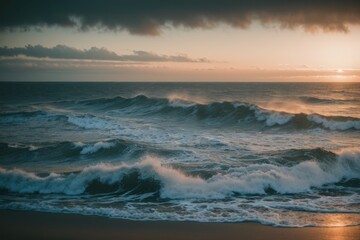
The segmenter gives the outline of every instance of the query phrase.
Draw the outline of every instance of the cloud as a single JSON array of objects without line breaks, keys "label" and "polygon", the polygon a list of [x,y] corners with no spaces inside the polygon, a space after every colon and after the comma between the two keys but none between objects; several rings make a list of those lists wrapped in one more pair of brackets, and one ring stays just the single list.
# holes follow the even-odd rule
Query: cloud
[{"label": "cloud", "polygon": [[266,26],[278,26],[282,28],[292,29],[301,27],[307,31],[318,31],[316,30],[347,32],[349,24],[360,24],[360,1],[356,0],[305,0],[301,1],[295,0],[249,0],[245,1],[235,0],[150,0],[98,0],[80,1],[64,0],[60,1],[38,0],[1,0],[0,5],[0,29],[5,30],[23,28],[54,26],[67,27],[76,27],[83,30],[94,28],[102,28],[115,31],[124,29],[134,34],[153,35],[160,34],[162,26],[168,26],[194,28],[211,28],[220,23],[224,23],[234,27],[246,28],[255,20]]},{"label": "cloud", "polygon": [[164,55],[159,55],[154,53],[143,51],[133,51],[133,54],[125,55],[119,55],[112,51],[110,51],[105,48],[101,48],[93,47],[89,49],[83,49],[83,50],[71,47],[64,45],[58,45],[54,47],[50,48],[45,47],[40,45],[28,45],[24,47],[16,47],[12,48],[4,47],[0,47],[0,57],[14,57],[23,56],[37,58],[65,59],[92,60],[124,61],[143,62],[209,62],[206,58],[194,59],[188,57],[184,55],[176,55],[172,56]]}]

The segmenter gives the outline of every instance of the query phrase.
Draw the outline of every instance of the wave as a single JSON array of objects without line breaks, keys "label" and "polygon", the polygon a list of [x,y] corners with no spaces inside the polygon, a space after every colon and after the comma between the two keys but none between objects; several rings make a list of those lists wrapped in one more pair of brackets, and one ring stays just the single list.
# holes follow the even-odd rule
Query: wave
[{"label": "wave", "polygon": [[268,163],[275,163],[290,167],[300,163],[307,160],[310,160],[318,162],[322,164],[327,164],[336,161],[337,154],[331,151],[326,150],[322,148],[313,148],[309,149],[291,149],[283,150],[269,151],[264,153],[267,157],[269,159],[265,161]]},{"label": "wave", "polygon": [[66,161],[81,160],[81,159],[88,160],[93,158],[102,160],[103,161],[107,159],[114,159],[118,160],[123,159],[136,159],[146,154],[153,154],[159,156],[177,156],[184,152],[179,150],[162,148],[158,146],[154,146],[145,143],[121,139],[112,139],[103,141],[93,142],[44,142],[35,144],[11,143],[0,143],[0,157],[2,158],[1,163],[8,163],[12,164],[22,162],[29,162],[50,161],[56,161],[58,160],[62,162]]},{"label": "wave", "polygon": [[[292,126],[299,129],[308,129],[321,127],[330,130],[334,130],[343,131],[352,129],[356,130],[360,130],[360,119],[346,116],[325,116],[318,114],[311,114],[299,113],[295,114],[286,112],[269,110],[250,103],[234,102],[213,102],[205,104],[197,103],[175,98],[151,98],[143,95],[130,98],[117,97],[108,99],[104,98],[77,102],[81,104],[110,112],[114,114],[124,115],[147,116],[175,117],[181,120],[187,119],[202,121],[211,124],[245,124],[262,123],[267,127]],[[67,118],[69,122],[81,127],[88,128],[113,129],[113,123],[91,115],[84,116],[71,116]]]},{"label": "wave", "polygon": [[318,115],[308,115],[307,118],[309,121],[314,122],[320,125],[325,128],[332,130],[346,130],[353,129],[360,130],[360,120],[355,118],[343,117],[326,117]]},{"label": "wave", "polygon": [[91,143],[71,142],[46,142],[34,144],[10,143],[11,144],[4,143],[0,143],[0,155],[5,159],[10,159],[11,162],[22,161],[36,161],[47,160],[45,161],[54,160],[58,160],[65,161],[74,158],[78,158],[82,155],[86,155],[89,157],[101,157],[120,156],[130,149],[135,148],[133,143],[120,140],[112,140],[110,141],[103,141]]},{"label": "wave", "polygon": [[51,114],[47,112],[43,111],[20,111],[18,112],[14,112],[0,113],[0,124],[21,124],[30,121],[54,121],[62,119],[66,119],[66,116],[63,115]]},{"label": "wave", "polygon": [[299,98],[301,99],[300,100],[306,103],[315,104],[342,104],[344,103],[354,101],[352,100],[336,99],[326,98],[322,98],[310,96],[303,96]]},{"label": "wave", "polygon": [[50,173],[45,177],[19,169],[8,169],[0,168],[0,188],[11,192],[24,193],[37,193],[41,194],[56,193],[71,195],[102,193],[114,193],[132,195],[150,194],[165,199],[221,199],[234,196],[238,194],[284,194],[312,192],[329,184],[334,184],[353,179],[360,179],[360,152],[356,150],[345,150],[338,153],[336,158],[332,161],[321,162],[308,160],[289,167],[276,164],[254,164],[244,167],[235,167],[206,179],[183,172],[168,165],[163,165],[160,159],[148,156],[142,160],[133,164],[121,163],[120,165],[102,164],[86,167],[82,171],[74,173]]},{"label": "wave", "polygon": [[93,144],[85,144],[81,142],[78,142],[74,144],[77,147],[82,148],[80,152],[80,154],[92,154],[98,152],[99,150],[108,149],[113,147],[116,145],[115,142],[105,142],[101,141]]},{"label": "wave", "polygon": [[[267,127],[292,127],[296,129],[305,129],[322,128],[335,131],[360,130],[360,119],[352,117],[342,116],[324,116],[320,114],[291,113],[282,111],[275,111],[260,107],[254,104],[238,102],[226,102],[196,103],[185,100],[173,98],[151,98],[143,95],[139,95],[131,98],[116,97],[107,99],[105,98],[81,101],[72,103],[76,105],[84,105],[91,108],[90,110],[100,110],[109,113],[122,116],[127,115],[138,117],[155,116],[165,118],[174,118],[180,121],[198,121],[213,125],[224,125],[250,126],[256,124],[261,124]],[[33,111],[25,112],[0,113],[0,124],[19,124],[29,121],[63,121],[79,127],[87,129],[116,130],[123,129],[119,121],[115,121],[109,116],[99,116],[92,114],[60,114],[41,111]]]},{"label": "wave", "polygon": [[104,142],[100,142],[92,144],[90,143],[86,144],[79,142],[58,142],[50,143],[45,142],[45,143],[30,144],[16,143],[0,143],[0,155],[4,156],[5,155],[15,153],[26,153],[31,154],[33,151],[37,155],[43,153],[47,154],[48,152],[48,157],[54,156],[55,151],[61,152],[65,154],[71,152],[81,154],[89,154],[94,153],[103,148],[108,148],[113,146],[116,144],[110,142],[108,143]]},{"label": "wave", "polygon": [[117,130],[120,126],[119,123],[115,123],[114,121],[110,121],[109,119],[101,118],[94,115],[88,114],[84,114],[86,115],[76,115],[78,116],[72,115],[67,117],[67,121],[72,124],[79,127],[86,129],[93,129],[110,130],[114,130],[115,126]]}]

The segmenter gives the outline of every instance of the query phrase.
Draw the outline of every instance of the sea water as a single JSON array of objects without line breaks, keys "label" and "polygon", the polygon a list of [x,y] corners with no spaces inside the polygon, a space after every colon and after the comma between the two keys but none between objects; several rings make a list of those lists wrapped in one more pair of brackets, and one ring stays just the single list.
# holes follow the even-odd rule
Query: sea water
[{"label": "sea water", "polygon": [[218,222],[232,222],[253,221],[276,226],[302,227],[307,226],[344,226],[360,224],[360,83],[0,83],[0,208],[39,211],[85,214],[135,220],[156,220]]}]

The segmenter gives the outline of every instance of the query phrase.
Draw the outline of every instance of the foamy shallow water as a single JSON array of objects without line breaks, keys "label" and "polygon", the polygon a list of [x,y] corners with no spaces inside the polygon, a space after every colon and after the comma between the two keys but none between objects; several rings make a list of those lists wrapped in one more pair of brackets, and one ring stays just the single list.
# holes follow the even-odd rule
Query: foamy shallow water
[{"label": "foamy shallow water", "polygon": [[206,84],[56,83],[1,83],[0,140],[0,208],[87,214],[138,220],[166,220],[216,222],[255,221],[270,225],[298,227],[307,226],[343,226],[360,225],[360,84]]}]

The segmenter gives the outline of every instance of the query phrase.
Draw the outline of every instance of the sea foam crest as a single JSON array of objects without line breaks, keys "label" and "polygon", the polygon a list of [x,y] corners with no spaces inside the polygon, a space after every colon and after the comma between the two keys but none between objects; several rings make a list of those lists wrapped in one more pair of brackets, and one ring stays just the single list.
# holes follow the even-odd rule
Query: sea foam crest
[{"label": "sea foam crest", "polygon": [[[343,116],[324,116],[317,114],[293,113],[264,108],[253,104],[235,101],[229,102],[194,102],[185,97],[185,99],[172,96],[168,98],[151,98],[144,95],[139,95],[131,98],[126,98],[118,97],[110,99],[100,99],[88,100],[82,103],[88,105],[95,105],[100,109],[103,107],[107,114],[109,112],[116,114],[135,116],[147,116],[178,117],[182,120],[185,116],[187,120],[202,121],[213,124],[221,124],[221,125],[251,122],[261,122],[269,127],[286,125],[290,125],[297,128],[309,128],[320,127],[331,130],[343,131],[351,129],[360,130],[360,119]],[[100,129],[109,130],[120,127],[115,121],[90,115],[82,116],[69,116],[68,121],[73,124],[86,129]]]},{"label": "sea foam crest", "polygon": [[276,125],[283,125],[288,123],[292,120],[294,116],[293,114],[283,113],[271,111],[267,111],[259,108],[260,107],[255,106],[251,106],[250,109],[254,110],[255,116],[258,121],[265,121],[266,126],[270,126],[269,127]]},{"label": "sea foam crest", "polygon": [[95,153],[100,150],[103,149],[108,149],[113,147],[117,144],[114,142],[105,142],[101,141],[93,144],[85,144],[80,142],[74,143],[75,147],[77,147],[82,148],[80,152],[80,154],[91,154]]},{"label": "sea foam crest", "polygon": [[231,196],[235,193],[244,194],[266,194],[269,188],[280,194],[308,192],[327,184],[337,183],[345,179],[360,179],[360,150],[345,150],[340,152],[335,161],[323,163],[315,161],[305,161],[290,167],[268,164],[253,164],[249,166],[233,168],[224,173],[220,173],[208,179],[204,179],[197,176],[192,176],[174,168],[161,164],[161,160],[151,157],[146,157],[142,161],[131,164],[121,164],[116,166],[107,164],[100,164],[84,168],[80,173],[60,174],[51,173],[48,177],[41,177],[36,174],[17,169],[9,170],[0,168],[0,188],[14,192],[27,193],[62,193],[71,195],[84,194],[92,181],[97,181],[106,185],[120,185],[125,176],[135,172],[139,173],[139,179],[145,181],[152,179],[161,183],[159,191],[162,198],[179,199],[219,199]]},{"label": "sea foam crest", "polygon": [[318,115],[308,115],[307,118],[310,121],[320,124],[325,128],[332,130],[342,130],[355,129],[360,130],[360,120],[350,120],[339,122],[341,121],[329,120],[327,119]]},{"label": "sea foam crest", "polygon": [[114,125],[118,126],[120,124],[118,123],[114,124],[114,121],[109,121],[111,120],[104,119],[91,115],[85,115],[81,116],[68,116],[68,122],[82,128],[89,129],[95,129],[110,130],[114,129]]}]

